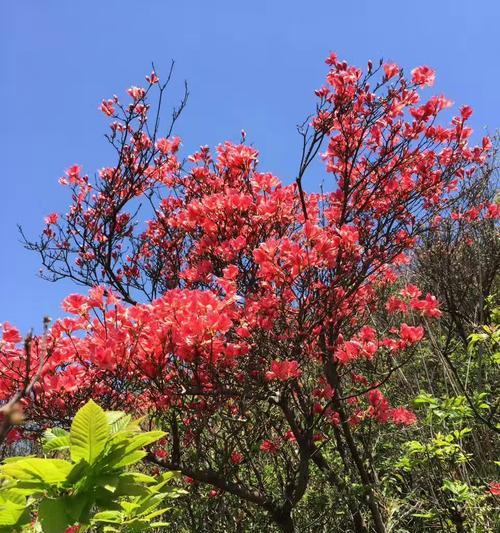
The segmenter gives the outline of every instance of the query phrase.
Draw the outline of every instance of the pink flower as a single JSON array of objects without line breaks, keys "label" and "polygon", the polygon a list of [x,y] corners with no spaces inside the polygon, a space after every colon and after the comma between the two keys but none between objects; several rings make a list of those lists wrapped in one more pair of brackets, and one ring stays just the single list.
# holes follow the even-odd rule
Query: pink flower
[{"label": "pink flower", "polygon": [[72,166],[68,168],[65,172],[69,179],[69,182],[74,184],[78,182],[80,179],[81,166],[79,165],[72,165]]},{"label": "pink flower", "polygon": [[146,81],[151,84],[153,85],[158,83],[159,82],[159,78],[158,77],[154,71],[153,70],[149,76],[146,76]]},{"label": "pink flower", "polygon": [[402,323],[400,329],[400,338],[408,344],[414,344],[418,342],[422,339],[424,335],[424,331],[422,326],[410,326],[405,323]]},{"label": "pink flower", "polygon": [[3,329],[2,340],[9,343],[18,343],[22,341],[22,337],[18,329],[13,326],[8,322],[3,323]]},{"label": "pink flower", "polygon": [[62,305],[63,310],[72,314],[84,314],[88,309],[88,298],[80,294],[71,294],[63,300]]},{"label": "pink flower", "polygon": [[266,380],[274,380],[285,381],[296,378],[300,377],[301,373],[298,362],[294,360],[290,360],[276,361],[276,360],[271,363],[271,371],[266,372]]},{"label": "pink flower", "polygon": [[107,100],[103,100],[99,108],[104,114],[110,117],[114,115],[115,111],[114,105],[114,101],[111,99]]},{"label": "pink flower", "polygon": [[500,496],[500,482],[490,482],[488,486],[489,490],[489,494],[490,493],[495,496]]},{"label": "pink flower", "polygon": [[417,286],[410,284],[405,287],[405,288],[401,290],[401,296],[404,297],[414,298],[418,298],[422,293],[418,288]]},{"label": "pink flower", "polygon": [[388,79],[390,79],[395,76],[399,74],[400,70],[399,66],[397,64],[393,63],[385,63],[383,66],[384,71],[387,78]]},{"label": "pink flower", "polygon": [[410,304],[412,308],[422,313],[422,315],[434,318],[438,318],[442,316],[442,312],[438,308],[439,303],[436,298],[436,297],[428,293],[424,299],[415,298],[411,300]]},{"label": "pink flower", "polygon": [[473,111],[472,107],[465,105],[460,108],[460,112],[461,116],[464,120],[467,120],[472,115]]},{"label": "pink flower", "polygon": [[392,409],[391,416],[390,414],[392,420],[395,424],[410,425],[414,424],[417,420],[416,415],[404,407],[399,407]]},{"label": "pink flower", "polygon": [[137,101],[141,99],[145,96],[145,89],[139,87],[133,86],[128,89],[128,94],[135,100],[133,101]]},{"label": "pink flower", "polygon": [[176,153],[178,150],[181,142],[179,137],[175,137],[170,139],[163,138],[159,139],[156,143],[156,148],[164,155],[171,153]]},{"label": "pink flower", "polygon": [[414,68],[411,72],[412,78],[412,82],[417,85],[421,85],[426,86],[424,85],[432,86],[435,80],[435,71],[427,66],[422,66]]},{"label": "pink flower", "polygon": [[46,216],[44,220],[47,225],[56,224],[59,218],[57,213],[50,213],[50,214]]},{"label": "pink flower", "polygon": [[488,136],[484,136],[482,140],[482,148],[484,151],[488,151],[491,150],[492,147],[492,143],[489,137]]},{"label": "pink flower", "polygon": [[397,312],[406,313],[408,309],[406,303],[394,296],[390,296],[387,301],[386,306],[385,305],[386,309],[389,313],[395,313]]},{"label": "pink flower", "polygon": [[331,66],[335,65],[337,62],[337,55],[333,52],[331,52],[329,56],[326,58],[325,63]]},{"label": "pink flower", "polygon": [[375,340],[377,336],[375,329],[369,326],[364,325],[366,326],[361,327],[359,334],[359,338],[363,341],[366,342]]}]

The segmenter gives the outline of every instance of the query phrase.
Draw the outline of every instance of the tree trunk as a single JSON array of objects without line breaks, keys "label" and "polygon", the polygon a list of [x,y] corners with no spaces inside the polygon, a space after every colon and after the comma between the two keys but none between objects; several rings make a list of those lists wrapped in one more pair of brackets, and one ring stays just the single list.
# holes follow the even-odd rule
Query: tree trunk
[{"label": "tree trunk", "polygon": [[289,511],[282,509],[273,513],[273,518],[276,523],[283,533],[295,533],[295,526],[293,520]]}]

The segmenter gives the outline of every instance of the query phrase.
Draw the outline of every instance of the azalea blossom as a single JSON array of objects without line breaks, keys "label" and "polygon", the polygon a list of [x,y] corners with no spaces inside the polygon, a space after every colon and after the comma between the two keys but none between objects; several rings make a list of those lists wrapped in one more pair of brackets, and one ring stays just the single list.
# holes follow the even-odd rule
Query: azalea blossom
[{"label": "azalea blossom", "polygon": [[427,66],[421,66],[416,68],[411,71],[412,78],[412,82],[418,85],[424,85],[433,86],[435,79],[435,71]]},{"label": "azalea blossom", "polygon": [[286,381],[292,379],[297,378],[301,376],[301,371],[298,362],[294,360],[285,360],[281,361],[273,361],[271,364],[271,370],[266,373],[266,380],[273,380]]}]

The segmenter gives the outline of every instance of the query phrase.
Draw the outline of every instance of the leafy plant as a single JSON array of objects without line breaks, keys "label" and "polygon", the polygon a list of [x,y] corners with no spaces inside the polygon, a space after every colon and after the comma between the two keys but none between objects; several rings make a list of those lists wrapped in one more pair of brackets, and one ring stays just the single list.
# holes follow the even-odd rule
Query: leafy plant
[{"label": "leafy plant", "polygon": [[[45,533],[64,533],[71,525],[79,525],[81,532],[88,530],[111,532],[127,531],[136,532],[164,525],[160,518],[170,509],[164,505],[164,500],[179,496],[183,491],[169,486],[169,481],[176,476],[176,472],[167,472],[158,478],[130,469],[147,455],[145,447],[157,441],[166,434],[162,431],[143,432],[140,426],[140,420],[132,420],[130,415],[114,411],[106,412],[91,399],[75,416],[69,432],[58,427],[45,431],[43,446],[45,453],[55,453],[58,457],[10,457],[0,467],[0,533],[18,531],[41,531]],[[34,515],[36,520],[30,524]]]}]

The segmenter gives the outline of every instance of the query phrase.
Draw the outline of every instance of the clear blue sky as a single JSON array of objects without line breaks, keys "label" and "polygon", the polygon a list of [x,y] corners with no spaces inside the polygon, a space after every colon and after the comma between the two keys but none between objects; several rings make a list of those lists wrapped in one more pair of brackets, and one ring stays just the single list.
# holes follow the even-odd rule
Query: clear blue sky
[{"label": "clear blue sky", "polygon": [[[237,140],[242,127],[247,131],[249,141],[261,150],[262,166],[289,181],[296,171],[300,144],[294,127],[314,106],[313,90],[321,84],[325,69],[323,60],[331,49],[349,61],[364,66],[367,60],[383,57],[400,63],[407,68],[426,63],[437,69],[436,91],[445,93],[458,104],[468,103],[476,110],[471,122],[476,130],[495,130],[500,124],[500,81],[498,32],[500,24],[500,2],[496,0],[321,0],[239,0],[187,0],[180,2],[164,0],[0,0],[0,96],[2,125],[0,132],[2,153],[0,209],[0,322],[8,320],[25,330],[32,326],[39,329],[43,315],[59,316],[59,302],[74,286],[68,283],[52,284],[37,278],[38,257],[22,248],[15,225],[20,223],[30,235],[36,235],[47,212],[64,211],[68,203],[65,190],[57,184],[57,179],[72,162],[82,164],[88,173],[114,161],[103,137],[106,121],[96,109],[101,99],[140,83],[154,61],[160,73],[165,73],[172,58],[177,62],[176,78],[177,88],[187,78],[192,95],[177,131],[183,138],[186,152],[204,144],[214,145],[228,138]],[[310,176],[311,183],[322,176]]]}]

